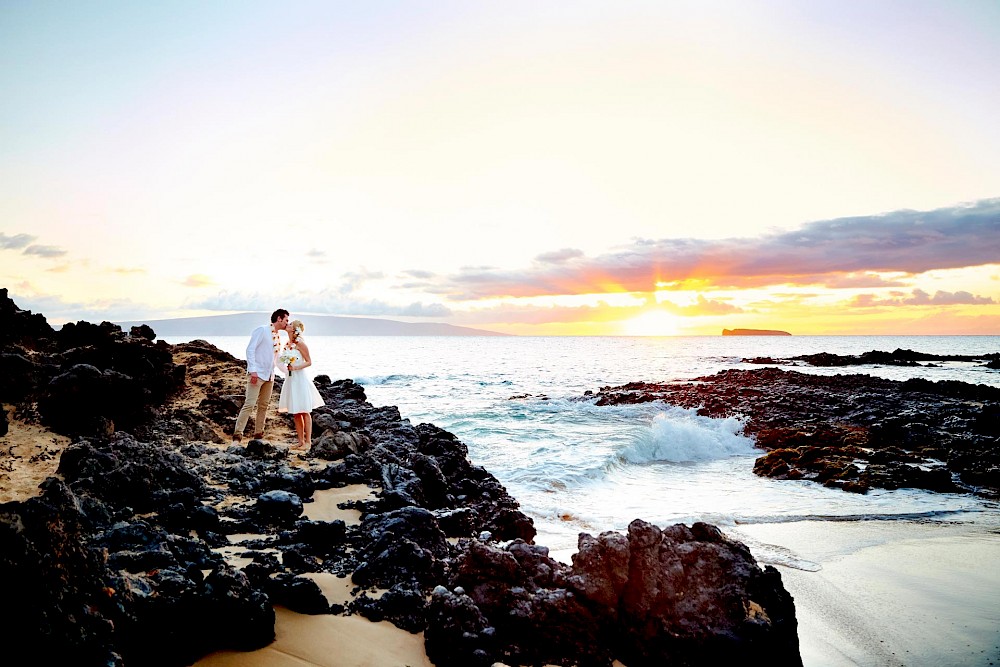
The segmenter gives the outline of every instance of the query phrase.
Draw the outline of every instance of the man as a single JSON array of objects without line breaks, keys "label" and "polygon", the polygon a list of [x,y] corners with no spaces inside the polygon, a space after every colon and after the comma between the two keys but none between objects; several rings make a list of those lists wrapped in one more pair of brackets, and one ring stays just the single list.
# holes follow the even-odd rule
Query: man
[{"label": "man", "polygon": [[289,319],[289,312],[284,309],[278,309],[271,314],[271,326],[262,325],[254,329],[246,351],[247,365],[247,376],[245,400],[237,418],[233,436],[233,444],[239,444],[251,413],[256,409],[254,439],[263,438],[267,411],[273,387],[276,361],[281,348],[281,343],[278,332],[286,329]]}]

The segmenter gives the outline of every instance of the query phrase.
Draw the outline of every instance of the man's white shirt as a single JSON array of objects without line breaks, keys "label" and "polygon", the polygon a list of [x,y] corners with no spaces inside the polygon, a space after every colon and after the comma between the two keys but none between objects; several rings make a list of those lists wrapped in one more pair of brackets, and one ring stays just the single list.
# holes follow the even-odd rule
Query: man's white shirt
[{"label": "man's white shirt", "polygon": [[248,374],[256,372],[263,381],[269,381],[273,379],[278,353],[274,348],[271,325],[262,325],[253,330],[246,352]]}]

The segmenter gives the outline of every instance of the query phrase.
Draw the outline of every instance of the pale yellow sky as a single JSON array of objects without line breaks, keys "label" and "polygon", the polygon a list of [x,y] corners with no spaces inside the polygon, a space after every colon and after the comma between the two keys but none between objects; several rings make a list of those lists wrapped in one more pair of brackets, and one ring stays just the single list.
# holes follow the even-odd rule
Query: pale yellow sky
[{"label": "pale yellow sky", "polygon": [[[8,93],[0,115],[0,279],[21,306],[45,313],[51,321],[148,319],[287,307],[295,312],[443,321],[523,334],[714,333],[737,326],[794,329],[796,333],[1000,333],[1000,250],[990,255],[1000,231],[1000,10],[996,2],[802,2],[762,0],[754,2],[485,3],[183,2],[162,6],[83,1],[56,13],[30,1],[0,4],[0,86]],[[790,265],[798,230],[820,269]],[[857,259],[849,249],[868,230],[875,230]],[[883,263],[878,244],[895,249]]]}]

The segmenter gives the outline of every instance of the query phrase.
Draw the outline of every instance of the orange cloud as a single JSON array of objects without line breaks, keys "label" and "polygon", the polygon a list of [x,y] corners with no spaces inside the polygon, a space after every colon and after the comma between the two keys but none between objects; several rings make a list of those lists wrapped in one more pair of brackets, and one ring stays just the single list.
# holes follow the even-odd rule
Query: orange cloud
[{"label": "orange cloud", "polygon": [[209,277],[202,274],[191,274],[180,283],[186,287],[199,288],[214,285],[214,281]]},{"label": "orange cloud", "polygon": [[906,296],[900,293],[894,293],[895,298],[881,299],[872,294],[857,295],[849,304],[854,307],[911,306],[971,305],[984,305],[998,303],[991,297],[976,296],[966,291],[947,292],[939,290],[933,295],[919,289],[914,289],[910,295]]},{"label": "orange cloud", "polygon": [[833,288],[904,286],[897,278],[884,279],[880,274],[913,275],[937,269],[948,269],[996,264],[1000,256],[1000,199],[989,199],[970,205],[925,212],[901,211],[882,215],[813,222],[793,231],[768,234],[757,238],[711,240],[685,239],[637,240],[631,245],[591,259],[576,251],[561,250],[539,256],[543,259],[522,270],[502,270],[490,267],[468,267],[429,286],[427,290],[458,300],[504,297],[524,297],[613,292],[647,292],[660,285],[697,283],[704,287],[740,289],[781,285],[823,285]]}]

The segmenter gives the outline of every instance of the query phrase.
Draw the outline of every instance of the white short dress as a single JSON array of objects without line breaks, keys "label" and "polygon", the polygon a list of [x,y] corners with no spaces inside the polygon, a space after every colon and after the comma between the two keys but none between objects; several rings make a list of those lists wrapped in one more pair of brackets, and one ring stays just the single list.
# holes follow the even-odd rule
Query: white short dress
[{"label": "white short dress", "polygon": [[311,376],[307,374],[306,369],[292,371],[289,376],[285,379],[279,395],[278,412],[293,414],[312,412],[312,410],[325,404],[323,399],[314,384]]}]

